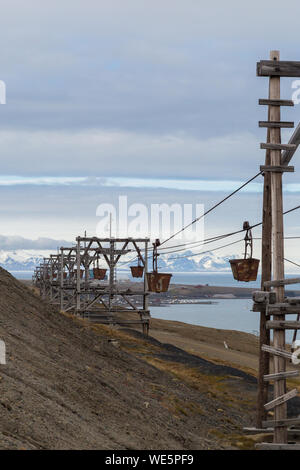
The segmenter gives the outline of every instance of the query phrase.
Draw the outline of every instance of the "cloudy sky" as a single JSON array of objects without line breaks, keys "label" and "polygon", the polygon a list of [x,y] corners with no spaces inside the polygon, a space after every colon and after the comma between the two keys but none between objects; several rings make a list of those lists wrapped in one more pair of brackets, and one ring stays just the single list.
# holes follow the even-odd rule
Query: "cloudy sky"
[{"label": "cloudy sky", "polygon": [[[238,1],[162,0],[59,0],[44,1],[0,0],[1,16],[0,41],[1,57],[0,78],[7,86],[6,105],[0,105],[1,174],[0,179],[1,212],[0,247],[18,245],[18,237],[72,240],[86,229],[89,235],[95,235],[98,221],[96,211],[99,204],[110,203],[118,205],[118,195],[127,195],[129,203],[204,204],[205,210],[257,172],[264,159],[264,153],[258,144],[265,141],[265,129],[258,129],[257,121],[266,119],[266,110],[257,104],[259,98],[267,97],[268,79],[256,77],[256,61],[268,58],[270,49],[280,49],[282,60],[300,60],[299,43],[299,2],[291,1],[280,4],[265,0],[246,3]],[[261,178],[205,219],[205,236],[209,236],[238,229],[244,220],[259,221],[261,216]],[[300,200],[300,180],[296,154],[294,159],[295,173],[285,177],[285,210],[298,205]],[[299,216],[297,212],[286,217],[286,234],[300,236]],[[300,104],[292,108],[283,108],[283,120],[300,121]],[[290,100],[294,91],[291,79],[282,79],[282,97]],[[286,253],[300,258],[297,241],[289,241]],[[283,132],[283,141],[287,142],[291,133]]]}]

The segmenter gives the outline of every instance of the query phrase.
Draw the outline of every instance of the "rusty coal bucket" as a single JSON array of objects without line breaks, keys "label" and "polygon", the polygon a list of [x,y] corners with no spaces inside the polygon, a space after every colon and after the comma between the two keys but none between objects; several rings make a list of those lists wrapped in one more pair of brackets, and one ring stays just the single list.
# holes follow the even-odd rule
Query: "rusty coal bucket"
[{"label": "rusty coal bucket", "polygon": [[106,275],[107,269],[93,268],[94,279],[101,280],[103,280],[104,279]]},{"label": "rusty coal bucket", "polygon": [[231,267],[234,279],[238,281],[248,282],[251,281],[256,281],[257,277],[258,270],[259,264],[259,260],[254,258],[250,258],[246,259],[235,259],[229,260]]},{"label": "rusty coal bucket", "polygon": [[139,278],[143,277],[144,267],[142,266],[131,266],[130,269],[131,269],[131,273],[133,277]]},{"label": "rusty coal bucket", "polygon": [[170,281],[172,274],[153,272],[151,272],[146,274],[147,278],[148,288],[149,291],[159,293],[163,292],[167,292],[169,287]]}]

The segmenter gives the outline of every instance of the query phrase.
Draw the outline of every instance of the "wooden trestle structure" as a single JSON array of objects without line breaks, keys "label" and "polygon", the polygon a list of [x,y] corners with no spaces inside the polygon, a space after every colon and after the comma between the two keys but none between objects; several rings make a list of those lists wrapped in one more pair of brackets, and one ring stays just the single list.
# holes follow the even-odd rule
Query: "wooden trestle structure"
[{"label": "wooden trestle structure", "polygon": [[[280,77],[300,77],[300,62],[284,62],[279,60],[279,51],[271,51],[270,60],[257,62],[257,75],[261,77],[269,77],[269,98],[259,100],[259,104],[268,106],[268,121],[260,121],[258,126],[267,128],[267,141],[259,146],[266,151],[265,165],[260,167],[264,177],[263,220],[262,235],[262,290],[253,294],[254,304],[253,311],[260,311],[260,353],[258,387],[257,427],[256,432],[265,429],[274,433],[273,443],[259,443],[256,448],[266,450],[300,450],[300,445],[290,442],[290,437],[296,431],[290,428],[300,425],[300,418],[287,419],[287,401],[297,395],[297,389],[293,389],[287,392],[286,379],[300,374],[298,370],[287,370],[286,361],[292,358],[291,352],[286,349],[285,333],[287,329],[296,330],[300,329],[299,315],[296,321],[287,321],[285,316],[291,314],[300,314],[300,298],[285,297],[285,286],[289,284],[300,283],[300,278],[284,279],[284,237],[282,183],[283,172],[293,172],[294,168],[288,165],[299,144],[299,126],[288,144],[281,144],[281,128],[293,128],[295,123],[280,121],[281,106],[294,106],[293,100],[282,100],[280,96]],[[273,385],[273,399],[269,400],[268,385],[271,381]],[[270,373],[268,361],[272,358],[274,370]],[[267,413],[271,409],[274,413],[273,419],[267,419]],[[274,333],[270,340],[270,332]]]},{"label": "wooden trestle structure", "polygon": [[[36,267],[33,277],[33,284],[39,288],[41,297],[48,300],[59,307],[61,311],[70,312],[94,322],[110,324],[141,324],[143,333],[148,335],[150,316],[148,301],[149,294],[147,285],[148,259],[148,247],[149,239],[145,238],[134,239],[130,238],[103,238],[85,237],[76,237],[76,245],[69,247],[61,247],[59,253],[43,259],[42,263]],[[143,267],[143,276],[139,288],[132,289],[124,287],[124,283],[116,281],[116,271],[118,263],[124,260],[124,256],[130,253]],[[94,279],[90,274],[94,265],[100,261],[107,269],[107,278],[102,280]],[[136,318],[126,318],[127,313],[136,313]]]}]

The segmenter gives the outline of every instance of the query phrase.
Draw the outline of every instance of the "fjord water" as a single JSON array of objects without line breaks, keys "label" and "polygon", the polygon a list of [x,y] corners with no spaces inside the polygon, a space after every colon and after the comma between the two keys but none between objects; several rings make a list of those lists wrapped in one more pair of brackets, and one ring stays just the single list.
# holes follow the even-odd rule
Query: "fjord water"
[{"label": "fjord water", "polygon": [[[151,317],[156,318],[177,321],[208,327],[222,329],[236,330],[254,334],[258,334],[259,328],[259,313],[251,311],[252,307],[252,299],[214,299],[212,304],[175,304],[157,307],[151,307]],[[172,283],[178,284],[199,285],[203,285],[231,287],[239,287],[260,288],[260,275],[256,282],[238,282],[234,280],[231,273],[201,272],[174,272],[172,276]],[[31,279],[33,273],[29,271],[20,271],[16,272],[11,272],[17,279]],[[118,273],[118,279],[125,279],[130,278],[129,272],[122,271]],[[287,331],[287,337],[288,341],[292,341],[292,332]],[[286,274],[286,277],[294,277],[299,276],[299,274]],[[292,314],[288,320],[297,319]],[[300,287],[295,285],[295,289]]]},{"label": "fjord water", "polygon": [[258,334],[259,328],[259,313],[251,311],[253,303],[251,299],[214,299],[212,304],[177,304],[154,307],[151,308],[151,317],[156,318],[185,322],[186,323],[214,328],[243,331],[249,333]]}]

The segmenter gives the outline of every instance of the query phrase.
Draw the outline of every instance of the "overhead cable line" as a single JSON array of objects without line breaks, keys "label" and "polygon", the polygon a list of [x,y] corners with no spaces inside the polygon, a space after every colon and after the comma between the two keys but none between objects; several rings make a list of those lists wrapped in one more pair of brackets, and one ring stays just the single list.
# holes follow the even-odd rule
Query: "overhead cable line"
[{"label": "overhead cable line", "polygon": [[234,191],[220,201],[202,214],[202,215],[198,217],[178,231],[165,240],[161,242],[160,246],[164,244],[176,236],[180,233],[181,233],[189,227],[197,222],[207,215],[223,203],[234,195],[243,188],[250,183],[260,175],[262,174],[262,171],[258,172],[255,176],[251,178]]}]

